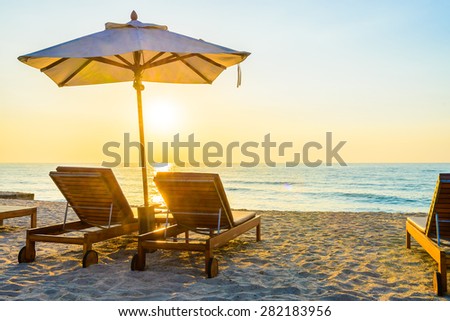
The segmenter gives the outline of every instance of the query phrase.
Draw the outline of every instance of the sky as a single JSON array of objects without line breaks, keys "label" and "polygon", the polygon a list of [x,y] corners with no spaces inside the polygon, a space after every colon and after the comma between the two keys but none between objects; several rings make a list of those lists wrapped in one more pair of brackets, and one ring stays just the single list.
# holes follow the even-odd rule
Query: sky
[{"label": "sky", "polygon": [[[450,18],[450,1],[334,1],[330,0],[266,1],[123,1],[109,0],[49,1],[10,1],[0,0],[0,36],[3,42],[0,58],[0,163],[100,163],[111,160],[102,150],[106,142],[119,142],[124,147],[124,134],[128,132],[131,140],[138,141],[138,129],[135,91],[130,83],[58,88],[49,78],[37,70],[19,62],[17,57],[104,29],[105,22],[129,22],[131,10],[136,10],[140,21],[167,25],[172,31],[251,53],[242,64],[242,86],[236,89],[237,67],[230,67],[211,85],[186,85],[146,83],[143,98],[146,139],[153,142],[156,150],[165,142],[172,142],[176,134],[185,142],[192,133],[202,146],[209,142],[217,142],[226,148],[231,142],[257,142],[259,147],[254,150],[264,158],[262,143],[266,134],[278,146],[286,141],[294,146],[281,156],[277,148],[270,149],[272,161],[284,162],[313,141],[323,147],[310,149],[309,160],[325,159],[327,132],[332,134],[331,148],[345,141],[338,153],[345,162],[450,162]],[[246,159],[236,149],[233,160]]]}]

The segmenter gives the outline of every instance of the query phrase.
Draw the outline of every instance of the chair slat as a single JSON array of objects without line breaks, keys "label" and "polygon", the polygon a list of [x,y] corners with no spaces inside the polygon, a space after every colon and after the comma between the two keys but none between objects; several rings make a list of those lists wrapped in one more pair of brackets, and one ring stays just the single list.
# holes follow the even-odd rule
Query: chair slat
[{"label": "chair slat", "polygon": [[111,217],[111,223],[114,224],[122,223],[133,220],[134,217],[131,209],[111,169],[101,168],[58,167],[56,171],[50,172],[50,176],[81,221],[92,224],[104,225],[109,223],[110,211],[111,203],[113,206],[113,211]]}]

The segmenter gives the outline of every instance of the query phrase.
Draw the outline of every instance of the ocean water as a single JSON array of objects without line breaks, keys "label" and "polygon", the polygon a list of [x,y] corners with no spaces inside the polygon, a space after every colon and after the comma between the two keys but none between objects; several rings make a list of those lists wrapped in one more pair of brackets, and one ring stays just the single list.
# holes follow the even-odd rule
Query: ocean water
[{"label": "ocean water", "polygon": [[[328,211],[350,211],[355,212],[366,211],[401,212],[428,212],[438,174],[450,171],[450,163],[434,164],[350,164],[345,167],[337,165],[328,167],[324,166],[314,168],[299,166],[293,168],[260,166],[252,168],[232,167],[208,168],[179,168],[167,166],[149,169],[150,198],[158,203],[161,199],[151,179],[156,171],[167,170],[179,171],[214,172],[220,174],[232,208],[263,210]],[[35,200],[65,201],[63,197],[47,174],[61,164],[0,164],[0,191],[30,192],[35,194]],[[132,205],[139,205],[143,204],[141,176],[141,169],[136,167],[118,167],[113,169],[124,193]]]}]

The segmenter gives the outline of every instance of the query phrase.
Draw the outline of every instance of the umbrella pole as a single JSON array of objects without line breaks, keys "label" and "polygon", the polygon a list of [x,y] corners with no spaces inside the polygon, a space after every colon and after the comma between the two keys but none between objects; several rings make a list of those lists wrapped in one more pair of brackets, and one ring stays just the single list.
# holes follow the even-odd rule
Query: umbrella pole
[{"label": "umbrella pole", "polygon": [[139,132],[141,149],[140,150],[140,164],[142,171],[143,188],[144,200],[144,207],[149,207],[148,192],[147,166],[145,148],[144,124],[143,120],[142,101],[142,96],[141,92],[144,88],[140,78],[136,77],[134,84],[135,89],[137,94],[138,116],[139,124]]}]

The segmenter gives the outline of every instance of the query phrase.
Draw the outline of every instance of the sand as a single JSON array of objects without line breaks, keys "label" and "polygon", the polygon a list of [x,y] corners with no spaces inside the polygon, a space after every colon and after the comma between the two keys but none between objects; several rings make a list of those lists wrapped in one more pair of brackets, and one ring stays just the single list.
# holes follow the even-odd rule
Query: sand
[{"label": "sand", "polygon": [[[254,233],[250,231],[216,252],[219,262],[220,272],[218,277],[211,279],[205,277],[202,256],[198,253],[160,251],[147,255],[147,269],[143,271],[130,271],[130,260],[136,252],[136,235],[126,236],[93,245],[99,253],[99,263],[83,270],[81,266],[82,250],[80,246],[62,244],[38,243],[36,261],[29,264],[17,264],[17,253],[24,244],[26,230],[29,226],[29,217],[6,219],[0,230],[0,300],[69,300],[112,300],[117,301],[140,300],[289,300],[301,301],[324,300],[355,300],[374,301],[397,300],[448,300],[450,296],[436,297],[433,292],[432,274],[436,267],[434,261],[413,240],[412,251],[405,248],[405,221],[407,214],[373,213],[299,212],[259,211],[262,218],[262,242],[255,242]],[[38,227],[62,222],[65,204],[56,202],[11,200],[0,200],[0,205],[38,206]]]}]

